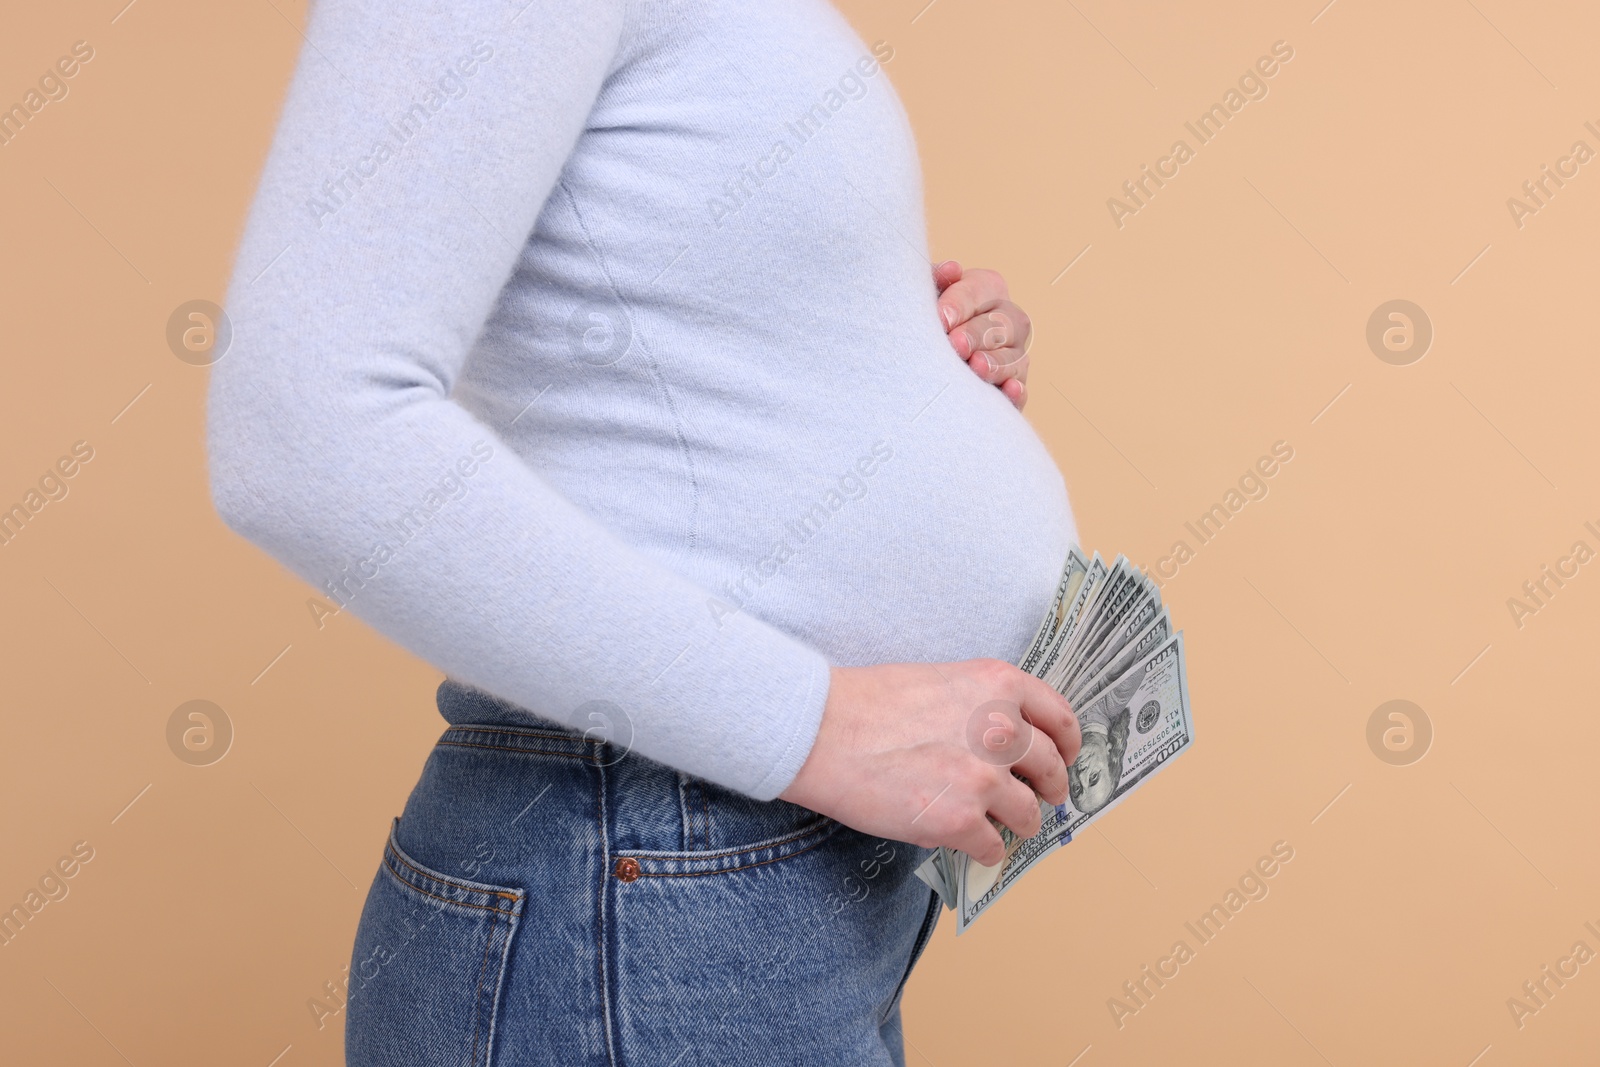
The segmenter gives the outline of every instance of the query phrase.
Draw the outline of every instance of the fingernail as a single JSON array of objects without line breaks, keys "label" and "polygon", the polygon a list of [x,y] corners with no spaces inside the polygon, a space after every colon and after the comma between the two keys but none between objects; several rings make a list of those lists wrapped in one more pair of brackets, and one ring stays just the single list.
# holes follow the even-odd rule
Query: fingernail
[{"label": "fingernail", "polygon": [[955,318],[955,312],[953,308],[946,306],[941,309],[941,316],[947,331],[954,326]]}]

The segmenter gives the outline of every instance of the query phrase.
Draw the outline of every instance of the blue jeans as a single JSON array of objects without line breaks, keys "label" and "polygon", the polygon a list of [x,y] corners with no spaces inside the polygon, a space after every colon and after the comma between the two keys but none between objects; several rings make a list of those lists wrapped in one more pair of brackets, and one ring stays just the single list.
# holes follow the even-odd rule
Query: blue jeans
[{"label": "blue jeans", "polygon": [[441,710],[449,722],[391,835],[362,914],[353,953],[346,1018],[346,1054],[349,1065],[395,1067],[681,1067],[809,1065],[904,1065],[899,1006],[902,989],[938,918],[938,901],[913,872],[928,850],[863,834],[787,801],[758,802],[584,735],[447,680],[438,691]]}]

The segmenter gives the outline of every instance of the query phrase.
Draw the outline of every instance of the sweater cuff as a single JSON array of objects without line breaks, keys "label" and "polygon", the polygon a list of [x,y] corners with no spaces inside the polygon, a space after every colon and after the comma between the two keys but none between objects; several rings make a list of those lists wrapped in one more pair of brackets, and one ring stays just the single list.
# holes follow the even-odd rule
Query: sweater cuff
[{"label": "sweater cuff", "polygon": [[749,789],[749,795],[763,801],[775,799],[788,787],[808,757],[816,739],[831,686],[830,665],[820,653],[806,648],[808,678],[803,695],[787,708],[789,724],[787,734],[777,746],[777,758],[764,777]]}]

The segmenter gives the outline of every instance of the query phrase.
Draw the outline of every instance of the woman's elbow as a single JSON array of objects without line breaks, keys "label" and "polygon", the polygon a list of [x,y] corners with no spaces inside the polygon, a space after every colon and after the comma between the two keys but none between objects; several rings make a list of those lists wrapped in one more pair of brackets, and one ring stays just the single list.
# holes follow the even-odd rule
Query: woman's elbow
[{"label": "woman's elbow", "polygon": [[205,438],[208,487],[212,506],[225,525],[248,540],[265,545],[271,544],[280,533],[279,529],[292,506],[285,483],[294,480],[295,463],[278,433],[249,433],[249,426],[270,427],[275,421],[268,413],[247,411],[217,395],[215,388],[208,405]]},{"label": "woman's elbow", "polygon": [[229,446],[220,445],[214,435],[208,439],[207,469],[210,499],[214,510],[228,528],[248,540],[259,543],[270,539],[272,507],[259,488],[243,477],[233,463]]}]

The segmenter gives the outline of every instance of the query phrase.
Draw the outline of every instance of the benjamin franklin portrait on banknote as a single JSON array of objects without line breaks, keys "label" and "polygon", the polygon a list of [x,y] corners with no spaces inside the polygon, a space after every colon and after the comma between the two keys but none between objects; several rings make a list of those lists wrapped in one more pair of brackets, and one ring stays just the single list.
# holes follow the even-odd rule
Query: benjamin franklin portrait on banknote
[{"label": "benjamin franklin portrait on banknote", "polygon": [[[1069,769],[1069,789],[1071,802],[1078,811],[1086,815],[1096,812],[1115,796],[1120,781],[1130,725],[1130,709],[1119,702],[1096,700],[1080,717],[1082,744],[1078,757]],[[1120,708],[1113,714],[1107,713],[1110,707]]]}]

